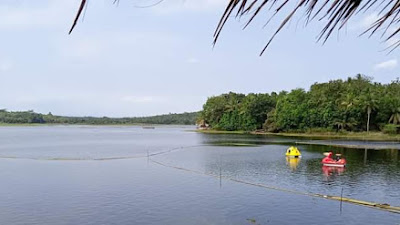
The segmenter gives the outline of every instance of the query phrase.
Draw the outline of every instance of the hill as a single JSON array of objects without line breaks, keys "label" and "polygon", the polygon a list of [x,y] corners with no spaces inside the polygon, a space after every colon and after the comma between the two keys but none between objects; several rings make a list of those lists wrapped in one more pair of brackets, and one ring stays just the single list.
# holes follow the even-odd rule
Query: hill
[{"label": "hill", "polygon": [[31,110],[27,111],[12,112],[2,109],[4,110],[0,110],[0,123],[7,124],[77,124],[100,125],[112,125],[135,124],[167,124],[190,125],[194,125],[198,116],[198,112],[173,113],[162,115],[153,116],[145,117],[126,117],[122,118],[102,117],[72,117],[52,115],[51,113],[47,114],[43,114],[37,113]]}]

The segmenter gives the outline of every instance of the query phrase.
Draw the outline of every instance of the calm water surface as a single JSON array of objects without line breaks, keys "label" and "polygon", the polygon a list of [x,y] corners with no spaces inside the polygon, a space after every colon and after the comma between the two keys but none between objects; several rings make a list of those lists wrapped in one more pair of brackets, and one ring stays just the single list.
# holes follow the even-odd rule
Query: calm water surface
[{"label": "calm water surface", "polygon": [[[400,206],[400,163],[399,150],[369,150],[334,148],[315,146],[298,146],[302,151],[303,157],[299,160],[288,160],[283,156],[287,147],[297,140],[273,137],[237,135],[215,135],[186,132],[194,127],[159,127],[149,130],[138,127],[51,126],[47,127],[0,127],[0,178],[2,182],[0,189],[0,224],[157,224],[325,224],[329,219],[329,224],[400,224],[400,215],[387,212],[344,203],[340,213],[340,202],[300,195],[238,183],[224,178],[229,178],[281,188],[299,191],[332,195],[340,195],[341,189],[346,197]],[[349,163],[347,169],[327,169],[320,166],[322,152],[329,150],[344,154]],[[232,143],[245,143],[258,144],[251,147],[233,147]],[[183,168],[190,171],[180,170],[172,167]],[[166,167],[157,163],[172,166]]]}]

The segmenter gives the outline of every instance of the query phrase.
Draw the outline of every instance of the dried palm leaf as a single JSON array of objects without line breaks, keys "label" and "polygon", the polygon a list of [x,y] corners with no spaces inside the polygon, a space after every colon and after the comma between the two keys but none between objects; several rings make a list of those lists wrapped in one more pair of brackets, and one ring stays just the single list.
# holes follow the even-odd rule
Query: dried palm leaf
[{"label": "dried palm leaf", "polygon": [[[395,37],[400,35],[400,0],[306,0],[298,0],[293,9],[288,11],[288,15],[282,20],[279,26],[260,53],[262,55],[276,36],[300,10],[306,14],[306,25],[318,16],[318,21],[325,21],[326,24],[318,36],[318,40],[322,40],[325,43],[331,35],[335,29],[339,30],[358,12],[364,13],[372,11],[378,12],[379,17],[363,34],[367,33],[371,36],[380,31],[386,42],[391,39],[396,40]],[[289,7],[290,7],[289,0],[227,0],[227,6],[218,24],[214,34],[214,45],[216,44],[225,24],[232,15],[237,18],[250,14],[250,17],[245,25],[245,29],[256,17],[260,17],[260,13],[264,10],[269,11],[273,11],[272,17],[268,21],[272,20],[276,14]],[[75,27],[79,18],[80,18],[83,10],[87,3],[87,0],[82,0],[74,21],[69,33],[71,33]],[[389,48],[392,50],[400,46],[400,41],[395,41]],[[119,0],[114,0],[115,4]]]},{"label": "dried palm leaf", "polygon": [[[335,29],[341,29],[356,13],[360,12],[365,13],[371,11],[378,11],[379,18],[362,34],[369,33],[371,36],[380,31],[384,37],[391,28],[394,28],[384,40],[387,41],[400,34],[400,0],[383,0],[379,1],[375,0],[298,0],[295,6],[281,22],[278,28],[274,33],[265,46],[260,55],[262,55],[276,36],[288,22],[292,19],[294,15],[300,11],[304,12],[306,16],[306,24],[320,15],[319,21],[325,20],[327,22],[317,38],[325,43]],[[270,10],[274,11],[273,16],[280,12],[284,8],[288,7],[289,0],[229,0],[228,4],[222,16],[214,34],[214,43],[215,45],[222,31],[224,26],[233,13],[237,17],[241,17],[247,15],[251,15],[245,26],[246,28],[262,10]],[[396,41],[389,47],[392,50],[400,46],[400,41]]]}]

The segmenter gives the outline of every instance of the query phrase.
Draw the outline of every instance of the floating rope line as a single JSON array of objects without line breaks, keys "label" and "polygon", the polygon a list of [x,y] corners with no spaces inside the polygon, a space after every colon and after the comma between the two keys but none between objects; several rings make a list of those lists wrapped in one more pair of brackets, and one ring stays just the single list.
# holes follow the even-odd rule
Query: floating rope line
[{"label": "floating rope line", "polygon": [[30,157],[8,156],[4,155],[0,155],[0,159],[4,159],[23,160],[27,160],[48,161],[102,161],[121,160],[132,159],[145,158],[153,156],[156,156],[173,152],[190,148],[205,146],[212,146],[204,144],[202,145],[182,146],[158,152],[152,153],[147,155],[127,156],[104,157],[98,158],[85,158],[63,157],[51,157],[45,158],[47,157],[40,158]]},{"label": "floating rope line", "polygon": [[383,204],[353,199],[339,196],[334,196],[326,195],[315,193],[305,192],[277,187],[259,183],[254,183],[237,179],[205,172],[189,169],[184,167],[180,167],[166,164],[156,160],[149,158],[150,161],[161,166],[179,170],[196,174],[203,175],[211,177],[218,178],[234,182],[252,186],[284,192],[293,194],[320,198],[345,202],[352,204],[371,208],[378,209],[394,213],[400,214],[400,207],[392,206],[388,204]]}]

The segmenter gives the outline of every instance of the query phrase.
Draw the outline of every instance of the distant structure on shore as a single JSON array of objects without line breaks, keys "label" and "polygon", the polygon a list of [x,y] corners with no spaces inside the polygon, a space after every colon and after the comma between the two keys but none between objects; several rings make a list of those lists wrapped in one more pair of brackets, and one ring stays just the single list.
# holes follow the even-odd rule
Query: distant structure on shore
[{"label": "distant structure on shore", "polygon": [[196,123],[197,129],[206,130],[210,128],[209,124],[206,123],[205,120],[201,120]]}]

